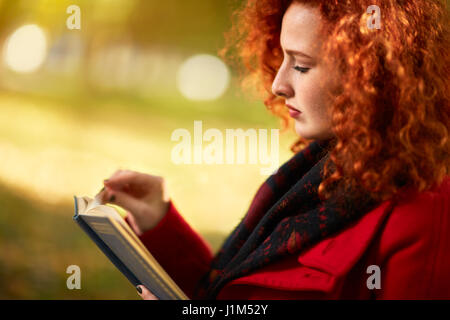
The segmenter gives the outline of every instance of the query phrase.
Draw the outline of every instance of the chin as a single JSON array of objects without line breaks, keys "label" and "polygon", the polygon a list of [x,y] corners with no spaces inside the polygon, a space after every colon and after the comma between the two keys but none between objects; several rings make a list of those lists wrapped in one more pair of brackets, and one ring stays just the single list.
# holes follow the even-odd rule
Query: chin
[{"label": "chin", "polygon": [[298,123],[298,121],[295,121],[295,132],[300,136],[303,138],[310,140],[326,140],[331,138],[335,136],[331,133],[327,132],[308,132],[308,130],[305,130],[305,128],[303,124]]},{"label": "chin", "polygon": [[314,139],[314,135],[310,135],[312,134],[306,130],[304,124],[301,124],[297,121],[295,121],[295,132],[300,136],[303,138],[308,139]]}]

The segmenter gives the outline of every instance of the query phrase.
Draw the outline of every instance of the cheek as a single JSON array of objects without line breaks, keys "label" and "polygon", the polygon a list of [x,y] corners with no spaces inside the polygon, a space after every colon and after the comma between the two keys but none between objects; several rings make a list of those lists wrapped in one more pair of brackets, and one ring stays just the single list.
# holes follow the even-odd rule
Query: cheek
[{"label": "cheek", "polygon": [[319,116],[326,112],[327,100],[327,96],[324,84],[321,82],[319,77],[315,76],[311,76],[310,78],[305,78],[300,80],[297,87],[296,93],[298,100],[297,99],[299,108],[304,110],[305,113],[311,116]]}]

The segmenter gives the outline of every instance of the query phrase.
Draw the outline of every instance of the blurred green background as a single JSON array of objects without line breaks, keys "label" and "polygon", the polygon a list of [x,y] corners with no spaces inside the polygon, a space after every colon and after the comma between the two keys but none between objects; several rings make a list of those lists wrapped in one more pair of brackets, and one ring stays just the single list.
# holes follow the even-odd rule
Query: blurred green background
[{"label": "blurred green background", "polygon": [[[239,1],[166,0],[94,0],[76,1],[54,0],[0,0],[0,44],[1,48],[0,111],[0,299],[139,299],[136,291],[73,221],[73,195],[94,196],[102,186],[102,181],[120,168],[165,176],[172,198],[184,218],[217,250],[226,236],[242,218],[257,188],[267,177],[260,173],[261,165],[176,165],[171,160],[171,151],[176,143],[171,140],[172,131],[183,127],[193,133],[193,120],[203,120],[203,129],[216,128],[223,132],[227,128],[279,128],[279,121],[267,112],[262,102],[251,98],[249,93],[240,90],[235,71],[218,59],[217,53],[224,43],[223,33],[231,26],[231,11]],[[81,269],[81,290],[69,290],[66,286],[68,265],[78,265]],[[291,130],[281,134],[279,152],[280,164],[292,156],[289,147],[295,136]],[[71,4],[80,7],[80,29],[68,29],[67,20],[74,16],[66,11]]]}]

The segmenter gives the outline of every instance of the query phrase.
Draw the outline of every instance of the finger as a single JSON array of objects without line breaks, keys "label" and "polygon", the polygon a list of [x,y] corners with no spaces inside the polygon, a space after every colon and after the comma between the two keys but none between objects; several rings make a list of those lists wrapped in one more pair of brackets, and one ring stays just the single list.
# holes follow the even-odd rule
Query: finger
[{"label": "finger", "polygon": [[119,170],[112,176],[107,180],[104,181],[104,185],[116,190],[123,190],[124,188],[127,184],[129,185],[133,183],[139,183],[141,179],[138,178],[142,175],[139,173],[134,171],[126,170]]},{"label": "finger", "polygon": [[104,182],[108,181],[115,178],[120,175],[127,171],[130,171],[128,170],[123,169],[119,169],[115,171],[109,178],[104,180]]},{"label": "finger", "polygon": [[136,222],[134,216],[129,212],[127,212],[127,218],[131,227],[135,233],[139,236],[143,234],[143,233],[141,229]]},{"label": "finger", "polygon": [[141,299],[148,300],[159,300],[158,298],[145,287],[142,285],[138,285],[136,288],[138,292],[138,294],[143,298]]},{"label": "finger", "polygon": [[104,187],[93,197],[102,204],[105,204],[106,202],[108,192],[107,191],[105,187]]},{"label": "finger", "polygon": [[142,201],[141,201],[130,195],[124,192],[116,190],[113,190],[108,187],[105,187],[106,191],[107,191],[106,195],[107,199],[106,200],[107,202],[116,204],[131,212],[135,214],[141,211],[142,207]]},{"label": "finger", "polygon": [[97,194],[96,195],[96,196],[100,195],[105,191],[105,187],[104,187],[100,190],[99,190]]}]

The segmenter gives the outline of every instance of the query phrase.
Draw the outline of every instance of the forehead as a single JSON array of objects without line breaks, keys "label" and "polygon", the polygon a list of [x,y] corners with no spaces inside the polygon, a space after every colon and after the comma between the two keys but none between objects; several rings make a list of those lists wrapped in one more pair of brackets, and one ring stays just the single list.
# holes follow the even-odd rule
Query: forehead
[{"label": "forehead", "polygon": [[283,17],[280,39],[281,45],[284,49],[302,51],[308,54],[314,54],[318,48],[319,42],[320,44],[319,30],[321,22],[320,19],[320,13],[318,9],[313,7],[307,6],[301,3],[293,2],[289,7]]}]

